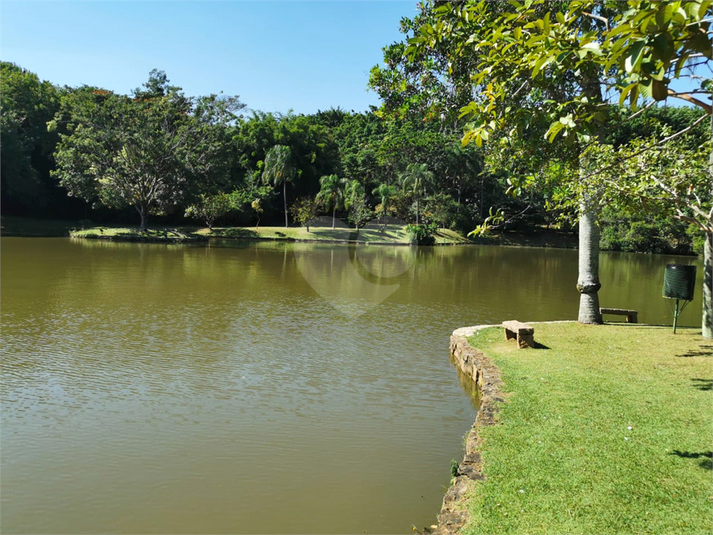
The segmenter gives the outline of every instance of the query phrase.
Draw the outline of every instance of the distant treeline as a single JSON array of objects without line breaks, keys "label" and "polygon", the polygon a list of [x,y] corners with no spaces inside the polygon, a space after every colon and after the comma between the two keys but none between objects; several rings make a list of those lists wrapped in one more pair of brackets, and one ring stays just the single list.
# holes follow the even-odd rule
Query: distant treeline
[{"label": "distant treeline", "polygon": [[[508,173],[485,171],[483,148],[462,145],[460,125],[445,125],[436,118],[382,119],[375,110],[363,113],[333,109],[308,115],[249,112],[236,96],[187,97],[160,71],[152,71],[147,82],[127,96],[95,87],[58,87],[11,63],[1,63],[1,201],[4,215],[138,224],[151,214],[153,223],[230,225],[285,224],[284,205],[292,208],[291,224],[321,211],[359,225],[370,218],[391,215],[410,223],[440,226],[466,232],[481,224],[492,209],[503,208],[509,229],[546,225],[575,228],[569,215],[547,210],[547,193],[528,191],[517,197],[509,196]],[[605,210],[601,219],[603,248],[632,251],[691,253],[693,244],[684,222],[653,217],[645,221],[632,219],[628,214]],[[624,115],[616,108],[607,130],[607,143],[619,145],[654,135],[666,128],[679,132],[702,113],[689,107],[652,107],[630,120],[616,120]],[[706,121],[687,135],[693,145],[705,137]]]}]

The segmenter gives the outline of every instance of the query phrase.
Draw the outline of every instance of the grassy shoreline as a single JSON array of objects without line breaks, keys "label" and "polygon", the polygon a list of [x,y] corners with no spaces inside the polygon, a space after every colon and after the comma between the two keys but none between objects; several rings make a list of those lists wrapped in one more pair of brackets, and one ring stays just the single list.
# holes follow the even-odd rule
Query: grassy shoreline
[{"label": "grassy shoreline", "polygon": [[[115,225],[103,225],[83,226],[81,221],[45,220],[7,216],[2,216],[1,236],[28,237],[72,237],[90,239],[102,239],[118,241],[145,241],[175,243],[198,241],[206,241],[213,238],[225,239],[316,242],[333,243],[359,243],[399,245],[409,244],[410,239],[403,225],[390,225],[382,232],[373,228],[361,228],[357,236],[355,229],[332,229],[328,227],[311,227],[309,234],[304,227],[217,227],[211,230],[194,226],[153,226],[145,232],[140,232],[138,228]],[[532,229],[520,232],[509,231],[491,234],[485,237],[469,239],[450,229],[439,229],[435,235],[436,245],[491,245],[572,248],[577,246],[576,234],[544,229]]]},{"label": "grassy shoreline", "polygon": [[639,325],[587,326],[575,323],[536,324],[535,340],[546,349],[517,350],[514,343],[505,343],[501,328],[486,328],[468,339],[471,345],[484,353],[500,368],[506,402],[501,404],[497,425],[480,428],[483,482],[476,482],[467,499],[470,520],[463,533],[710,533],[713,529],[713,451],[713,345],[700,337],[700,329],[682,329],[674,336],[670,328]]}]

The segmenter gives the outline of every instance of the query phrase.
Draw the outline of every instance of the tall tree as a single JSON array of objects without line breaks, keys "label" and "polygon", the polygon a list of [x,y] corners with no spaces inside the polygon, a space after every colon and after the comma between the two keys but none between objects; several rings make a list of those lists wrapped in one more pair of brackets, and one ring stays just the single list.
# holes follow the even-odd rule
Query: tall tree
[{"label": "tall tree", "polygon": [[295,176],[295,168],[292,161],[292,153],[289,147],[282,145],[274,145],[268,152],[265,158],[262,178],[265,184],[269,184],[276,188],[282,184],[285,220],[285,228],[289,226],[287,206],[287,183],[292,181]]},{"label": "tall tree", "polygon": [[421,196],[424,192],[425,186],[433,181],[433,173],[428,170],[427,164],[419,164],[413,163],[408,165],[405,171],[401,174],[402,186],[404,190],[409,190],[416,196],[416,225],[420,224],[420,200]]},{"label": "tall tree", "polygon": [[18,213],[27,212],[38,216],[38,208],[42,208],[50,201],[52,186],[49,173],[52,167],[51,155],[58,140],[56,133],[47,132],[47,124],[59,108],[60,91],[48,82],[41,82],[36,75],[11,63],[2,62],[0,66],[0,148],[2,155],[0,159],[0,187],[3,210]]},{"label": "tall tree", "polygon": [[336,174],[321,176],[320,183],[321,188],[317,196],[317,200],[324,203],[327,209],[331,208],[333,213],[332,224],[332,229],[335,229],[336,214],[336,210],[342,203],[344,199],[344,190],[346,182],[346,179],[340,179]]},{"label": "tall tree", "polygon": [[[662,100],[670,96],[688,100],[710,113],[710,107],[695,97],[698,92],[710,92],[710,78],[704,80],[700,90],[682,92],[671,89],[670,82],[698,64],[710,65],[711,54],[710,13],[711,1],[671,2],[650,2],[642,0],[619,2],[573,1],[565,4],[526,0],[522,3],[512,2],[505,12],[493,14],[492,3],[483,1],[441,6],[435,9],[437,22],[419,27],[419,35],[410,40],[412,51],[432,46],[447,47],[455,57],[474,55],[478,60],[473,76],[476,99],[462,109],[461,114],[469,119],[464,140],[480,144],[498,136],[512,152],[519,150],[535,158],[546,147],[539,132],[543,122],[549,124],[543,140],[570,148],[585,156],[584,147],[601,139],[601,125],[609,108],[601,93],[602,84],[621,93],[620,105],[628,97],[634,105],[641,96]],[[596,291],[599,286],[596,270],[598,238],[595,218],[599,193],[596,188],[587,188],[587,179],[598,171],[585,158],[569,176],[581,187],[580,230],[580,322],[602,321],[596,309]],[[711,336],[706,317],[710,317],[710,298],[704,297],[704,335]],[[711,270],[706,269],[707,282]]]},{"label": "tall tree", "polygon": [[397,190],[395,186],[384,183],[380,183],[378,187],[375,188],[372,193],[380,198],[381,202],[381,208],[379,212],[379,220],[381,223],[381,219],[383,216],[388,214],[388,210],[392,201],[396,194]]},{"label": "tall tree", "polygon": [[55,155],[57,166],[56,174],[70,194],[114,208],[133,206],[140,215],[140,229],[146,229],[149,214],[162,214],[178,206],[224,170],[225,144],[224,126],[242,106],[236,97],[187,99],[175,87],[165,95],[154,96],[150,95],[133,98],[94,88],[85,87],[72,93],[64,101],[61,109],[50,124],[51,129],[61,124],[67,133],[61,134]]}]

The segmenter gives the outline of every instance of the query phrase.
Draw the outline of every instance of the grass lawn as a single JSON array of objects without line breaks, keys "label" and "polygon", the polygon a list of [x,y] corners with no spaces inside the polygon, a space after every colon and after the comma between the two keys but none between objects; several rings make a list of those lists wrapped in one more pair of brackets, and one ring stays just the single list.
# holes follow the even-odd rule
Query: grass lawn
[{"label": "grass lawn", "polygon": [[196,235],[191,229],[183,228],[148,228],[144,232],[134,227],[92,227],[87,229],[70,231],[70,236],[77,238],[111,239],[131,241],[166,241],[170,242],[199,241],[206,241],[208,237]]},{"label": "grass lawn", "polygon": [[465,533],[565,533],[618,534],[629,533],[676,534],[713,532],[713,343],[700,338],[700,329],[679,329],[675,336],[670,328],[630,325],[585,326],[573,322],[535,325],[535,339],[545,349],[517,350],[513,341],[506,342],[501,328],[484,329],[469,339],[472,346],[485,352],[501,369],[506,396],[495,426],[481,428],[484,482],[478,482],[468,504],[471,518]]},{"label": "grass lawn", "polygon": [[[355,229],[336,228],[311,226],[309,233],[305,227],[261,227],[257,229],[248,227],[227,227],[221,228],[215,227],[212,232],[206,228],[198,230],[197,234],[213,237],[237,238],[246,239],[262,239],[312,241],[353,241],[375,243],[407,244],[411,240],[404,225],[389,225],[382,231],[373,227],[359,229],[358,235]],[[438,229],[436,236],[436,244],[461,244],[470,243],[467,239],[452,230],[444,229]]]}]

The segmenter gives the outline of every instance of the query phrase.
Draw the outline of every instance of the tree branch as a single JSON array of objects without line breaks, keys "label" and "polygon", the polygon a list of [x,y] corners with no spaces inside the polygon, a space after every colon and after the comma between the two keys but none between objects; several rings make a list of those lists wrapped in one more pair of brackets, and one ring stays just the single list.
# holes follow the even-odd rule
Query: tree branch
[{"label": "tree branch", "polygon": [[678,93],[668,88],[668,96],[681,99],[696,105],[700,107],[709,115],[713,114],[713,109],[711,105],[704,103],[704,102],[693,97],[688,93]]}]

